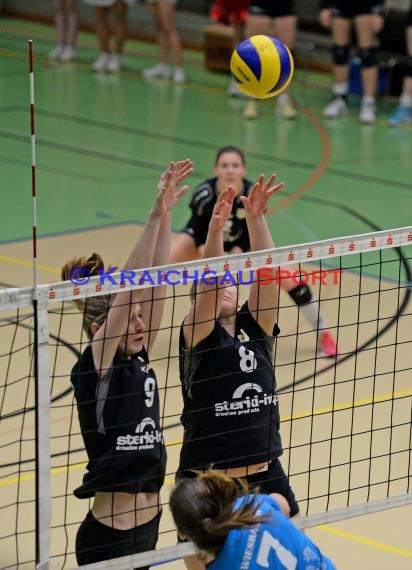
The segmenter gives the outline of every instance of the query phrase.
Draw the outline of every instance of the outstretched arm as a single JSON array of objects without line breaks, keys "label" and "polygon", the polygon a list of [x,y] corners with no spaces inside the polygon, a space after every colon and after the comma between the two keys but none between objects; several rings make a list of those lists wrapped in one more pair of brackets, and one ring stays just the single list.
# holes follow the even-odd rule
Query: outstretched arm
[{"label": "outstretched arm", "polygon": [[[255,251],[275,248],[264,213],[267,208],[267,204],[270,197],[284,186],[283,182],[275,185],[276,175],[272,174],[266,183],[265,178],[262,174],[248,197],[241,197],[246,213],[246,220],[250,239],[251,251]],[[251,286],[249,294],[249,309],[256,320],[267,334],[271,335],[277,319],[278,286],[276,282],[274,269],[265,268],[256,281]]]},{"label": "outstretched arm", "polygon": [[[159,181],[158,189],[161,193],[162,197],[162,205],[164,212],[155,248],[152,265],[155,267],[165,265],[169,262],[170,254],[171,232],[171,212],[182,196],[189,190],[187,185],[180,187],[181,183],[193,172],[193,161],[187,160],[175,163],[176,167],[172,169],[170,168],[163,174]],[[166,291],[166,286],[158,286],[158,287],[146,289],[148,301],[141,303],[142,309],[142,317],[147,329],[146,337],[144,343],[149,352],[155,342],[159,329],[163,313]],[[163,184],[164,189],[160,188]]]},{"label": "outstretched arm", "polygon": [[[224,287],[220,287],[216,284],[205,284],[203,282],[197,285],[196,297],[184,321],[184,335],[187,346],[194,346],[209,335],[215,326],[215,322],[220,313],[224,291]],[[215,205],[209,225],[208,233],[203,255],[204,258],[216,257],[220,257],[224,255],[223,241],[223,228],[231,213],[235,192],[235,188],[229,187],[220,194]]]},{"label": "outstretched arm", "polygon": [[[168,169],[161,177],[159,182],[154,206],[143,229],[134,246],[123,269],[138,269],[152,266],[158,247],[159,234],[163,224],[170,224],[170,218],[167,223],[167,216],[170,216],[170,211],[186,191],[188,187],[178,188],[180,181],[191,172],[192,165],[191,161],[180,161],[175,163],[171,163]],[[129,320],[135,308],[136,303],[140,302],[147,298],[148,292],[144,289],[136,289],[132,292],[118,293],[114,299],[105,321],[95,334],[93,340],[93,355],[96,368],[100,373],[104,372],[110,365],[121,340],[127,331]],[[144,303],[146,315],[142,314],[143,319],[149,315],[152,310],[148,303]],[[145,320],[146,327],[150,324]]]}]

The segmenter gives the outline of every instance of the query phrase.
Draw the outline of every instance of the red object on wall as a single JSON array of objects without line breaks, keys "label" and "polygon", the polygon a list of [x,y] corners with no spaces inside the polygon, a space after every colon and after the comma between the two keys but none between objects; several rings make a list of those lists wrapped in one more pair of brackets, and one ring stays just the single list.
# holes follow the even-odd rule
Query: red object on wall
[{"label": "red object on wall", "polygon": [[216,22],[228,25],[233,25],[239,23],[245,23],[247,19],[248,11],[250,0],[216,0],[215,4],[212,5],[210,13],[210,18]]}]

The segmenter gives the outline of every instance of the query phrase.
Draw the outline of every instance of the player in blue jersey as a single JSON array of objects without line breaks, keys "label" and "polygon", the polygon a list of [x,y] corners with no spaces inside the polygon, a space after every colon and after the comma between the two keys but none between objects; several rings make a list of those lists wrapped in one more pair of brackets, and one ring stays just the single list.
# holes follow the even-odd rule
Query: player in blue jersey
[{"label": "player in blue jersey", "polygon": [[[235,192],[232,209],[224,227],[224,251],[233,254],[246,252],[250,250],[250,239],[242,200],[250,194],[253,183],[246,179],[246,161],[243,151],[235,146],[226,146],[219,149],[216,155],[214,169],[215,176],[202,182],[193,192],[190,204],[191,216],[184,229],[173,239],[171,249],[171,263],[177,263],[197,259],[203,255],[209,224],[213,210],[220,193],[229,186],[234,186]],[[319,303],[313,296],[311,289],[308,284],[297,284],[290,278],[281,280],[280,285],[288,294],[314,329],[318,331],[318,356],[334,358],[338,353],[337,345],[322,316]],[[292,272],[296,269],[291,266],[284,266],[284,270]]]},{"label": "player in blue jersey", "polygon": [[269,495],[251,494],[248,487],[243,483],[230,478],[219,472],[211,471],[193,479],[185,479],[179,482],[170,497],[170,508],[178,531],[198,547],[208,570],[258,570],[262,569],[281,570],[335,570],[335,566],[305,534],[295,527],[289,518],[290,508],[284,497],[274,493]]},{"label": "player in blue jersey", "polygon": [[[150,550],[156,546],[161,510],[159,492],[165,477],[166,453],[160,423],[159,398],[155,374],[149,363],[148,354],[158,331],[163,310],[165,293],[163,287],[159,287],[88,298],[75,304],[83,311],[83,327],[90,341],[72,370],[71,379],[77,404],[81,431],[89,461],[82,485],[73,492],[80,499],[93,498],[92,506],[78,530],[76,538],[76,554],[78,565],[83,565]],[[129,256],[124,269],[135,269],[165,264],[169,258],[171,211],[188,187],[179,188],[180,184],[192,170],[192,160],[172,163],[159,181],[155,203],[146,223]],[[62,269],[62,278],[73,280],[81,275],[98,275],[104,264],[98,253],[87,257],[71,259]]]}]

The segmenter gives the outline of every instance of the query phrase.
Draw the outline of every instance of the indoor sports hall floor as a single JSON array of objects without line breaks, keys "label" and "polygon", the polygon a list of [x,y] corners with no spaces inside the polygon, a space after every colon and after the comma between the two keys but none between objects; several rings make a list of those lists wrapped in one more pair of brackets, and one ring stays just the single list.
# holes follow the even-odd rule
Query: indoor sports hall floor
[{"label": "indoor sports hall floor", "polygon": [[[329,76],[297,70],[291,91],[300,108],[300,117],[291,123],[274,117],[272,101],[260,104],[260,116],[252,122],[241,118],[242,101],[226,97],[227,76],[204,71],[202,53],[187,51],[184,58],[189,82],[178,86],[163,80],[145,82],[140,75],[141,68],[155,61],[155,45],[128,42],[123,73],[113,76],[92,73],[89,67],[96,53],[94,35],[80,34],[79,59],[73,64],[52,64],[44,57],[54,43],[54,30],[48,26],[4,19],[0,20],[0,183],[2,203],[0,210],[0,287],[31,286],[32,224],[31,171],[28,53],[27,39],[34,40],[35,60],[39,278],[42,283],[59,280],[59,268],[70,256],[98,250],[113,265],[122,265],[149,209],[157,179],[170,160],[191,157],[195,162],[195,172],[189,181],[192,188],[210,174],[216,149],[231,143],[243,148],[247,156],[249,178],[276,172],[287,184],[281,196],[274,198],[269,223],[278,246],[410,225],[412,206],[411,162],[412,152],[412,127],[391,130],[385,122],[395,102],[386,100],[379,101],[379,118],[374,126],[360,126],[356,114],[358,99],[353,97],[349,117],[332,123],[322,119],[321,110],[328,98]],[[339,569],[411,569],[412,562],[410,534],[411,506],[312,529],[308,532],[334,560]],[[84,454],[77,454],[68,469],[56,470],[53,475],[54,488],[69,493],[82,477]],[[2,499],[18,485],[22,487],[33,477],[29,472],[21,481],[0,465],[0,495]],[[175,428],[166,432],[171,468],[176,465],[181,429]],[[0,429],[2,456],[7,442],[21,419],[5,420]],[[69,498],[69,521],[81,521],[86,505]],[[65,434],[69,412],[62,406],[53,418],[55,428]],[[174,230],[180,229],[187,217],[187,200],[174,215]],[[60,373],[65,375],[73,363],[73,354],[67,350],[58,363]],[[67,343],[80,341],[77,326],[64,332]],[[398,351],[406,370],[411,368],[411,350]],[[177,388],[169,397],[169,409],[181,405]],[[408,374],[398,389],[411,390],[411,382]],[[69,527],[69,545],[72,550],[76,525]],[[410,341],[411,319],[402,334]],[[26,418],[25,430],[33,429],[33,417]],[[7,560],[8,552],[1,552],[0,569]],[[171,569],[182,569],[182,562],[167,565]],[[65,567],[75,567],[73,556]],[[170,536],[166,539],[159,545],[172,544]],[[166,515],[163,525],[172,526]],[[69,488],[65,491],[69,469]],[[165,495],[173,482],[169,479]],[[15,394],[16,403],[23,396]]]}]

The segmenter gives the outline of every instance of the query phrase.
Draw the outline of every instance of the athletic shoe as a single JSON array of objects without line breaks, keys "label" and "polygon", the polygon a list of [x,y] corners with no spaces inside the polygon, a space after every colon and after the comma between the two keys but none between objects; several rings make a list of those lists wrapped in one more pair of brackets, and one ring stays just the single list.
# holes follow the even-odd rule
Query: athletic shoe
[{"label": "athletic shoe", "polygon": [[256,101],[252,99],[247,102],[243,110],[242,115],[244,118],[249,119],[253,119],[257,117],[258,115],[258,109]]},{"label": "athletic shoe", "polygon": [[361,106],[359,114],[359,120],[363,123],[367,124],[371,124],[375,122],[376,118],[375,102],[368,102],[370,101],[365,102],[363,101],[361,105]]},{"label": "athletic shoe", "polygon": [[329,331],[326,330],[319,332],[318,341],[318,355],[321,357],[325,357],[332,358],[338,355],[338,348],[336,343],[333,337]]},{"label": "athletic shoe", "polygon": [[63,51],[65,46],[62,44],[58,44],[48,53],[47,57],[50,59],[56,59],[60,57]]},{"label": "athletic shoe", "polygon": [[94,71],[98,71],[96,72],[104,71],[106,70],[110,59],[110,54],[106,52],[102,52],[92,65],[93,72]]},{"label": "athletic shoe", "polygon": [[107,71],[111,73],[116,73],[120,72],[121,68],[121,55],[117,53],[115,53],[110,55],[106,68]]},{"label": "athletic shoe", "polygon": [[337,118],[347,113],[347,104],[344,97],[340,96],[333,96],[332,101],[323,109],[323,113],[324,117],[329,118]]},{"label": "athletic shoe", "polygon": [[184,83],[186,80],[186,75],[184,70],[180,67],[175,67],[173,71],[173,73],[172,78],[174,83],[179,84]]},{"label": "athletic shoe", "polygon": [[289,99],[284,99],[286,100],[278,100],[277,104],[276,113],[277,115],[282,117],[286,119],[293,119],[298,115],[298,111],[294,107]]},{"label": "athletic shoe", "polygon": [[399,126],[405,124],[412,123],[412,108],[403,106],[404,105],[399,105],[397,108],[388,120],[389,125],[394,126]]},{"label": "athletic shoe", "polygon": [[60,60],[64,62],[68,62],[73,61],[73,60],[75,56],[75,51],[72,45],[65,45],[62,50],[59,56],[58,56]]},{"label": "athletic shoe", "polygon": [[171,74],[170,66],[162,63],[155,64],[155,66],[143,69],[142,74],[146,79],[159,78],[169,79]]}]

